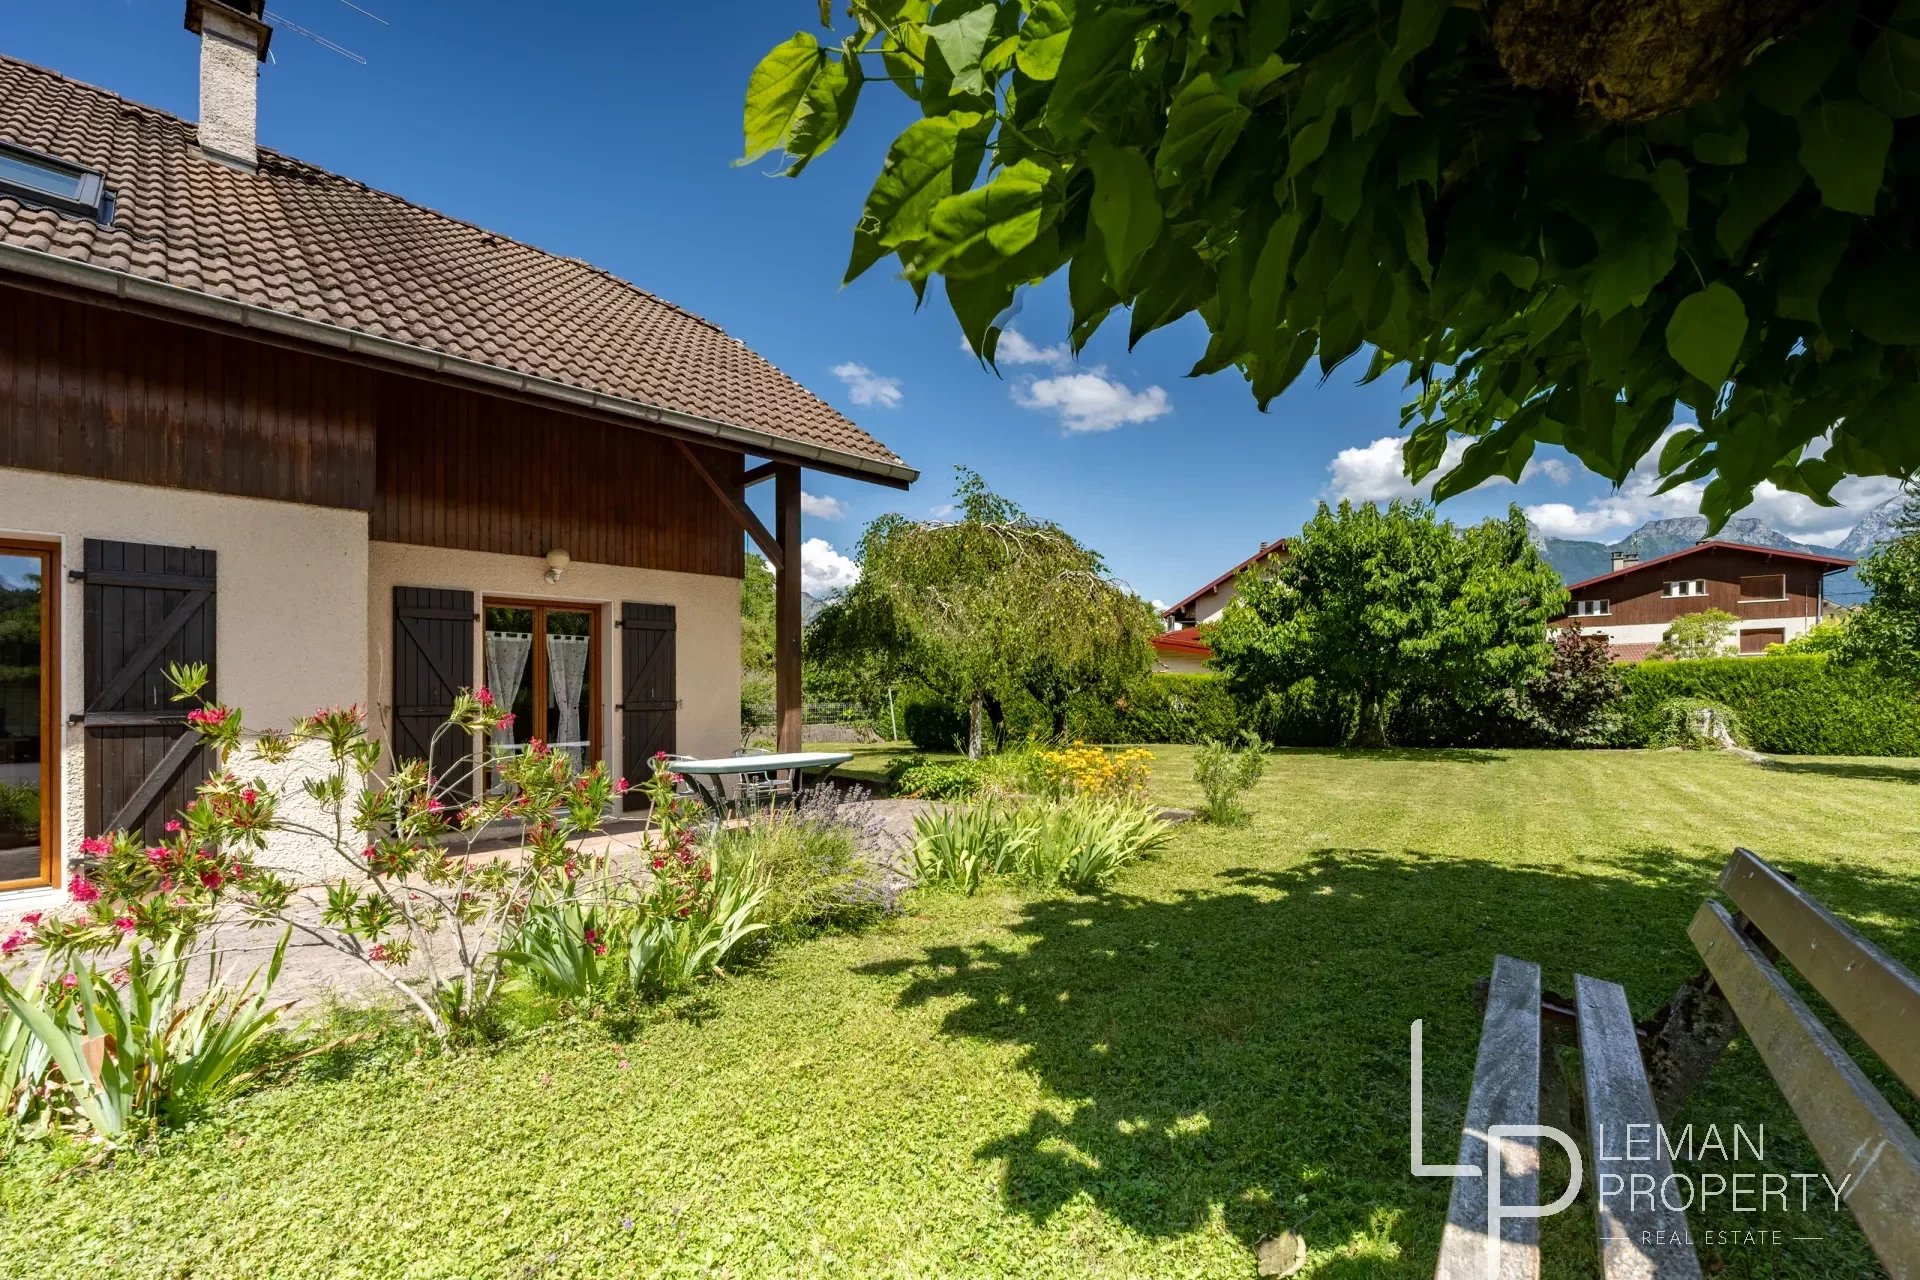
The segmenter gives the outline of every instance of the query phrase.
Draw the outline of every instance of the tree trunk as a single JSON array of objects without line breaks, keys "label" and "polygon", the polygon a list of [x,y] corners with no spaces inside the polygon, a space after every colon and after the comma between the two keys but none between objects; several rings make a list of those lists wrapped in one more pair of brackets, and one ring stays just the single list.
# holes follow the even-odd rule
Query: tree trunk
[{"label": "tree trunk", "polygon": [[972,695],[969,705],[966,753],[969,758],[978,759],[982,756],[983,743],[984,695],[978,692]]},{"label": "tree trunk", "polygon": [[1356,730],[1355,745],[1362,748],[1375,749],[1387,746],[1385,703],[1379,692],[1369,687],[1363,689],[1360,696],[1359,721]]}]

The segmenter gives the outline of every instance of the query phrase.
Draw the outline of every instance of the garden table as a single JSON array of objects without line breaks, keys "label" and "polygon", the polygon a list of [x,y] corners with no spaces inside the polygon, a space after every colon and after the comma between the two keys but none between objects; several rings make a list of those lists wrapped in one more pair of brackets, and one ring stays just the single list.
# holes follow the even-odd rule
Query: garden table
[{"label": "garden table", "polygon": [[723,821],[727,806],[725,778],[791,770],[795,802],[800,797],[802,770],[816,770],[818,781],[823,781],[836,769],[853,758],[849,752],[803,752],[795,752],[670,761],[672,770],[681,775],[710,810],[716,827]]}]

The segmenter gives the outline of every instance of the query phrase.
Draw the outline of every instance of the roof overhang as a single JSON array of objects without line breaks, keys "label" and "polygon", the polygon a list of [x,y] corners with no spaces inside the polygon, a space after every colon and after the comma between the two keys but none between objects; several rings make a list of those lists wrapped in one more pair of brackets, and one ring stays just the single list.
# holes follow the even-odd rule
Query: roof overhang
[{"label": "roof overhang", "polygon": [[26,247],[0,243],[0,270],[160,310],[179,320],[235,327],[265,339],[279,338],[330,349],[404,372],[432,375],[625,422],[634,427],[661,430],[681,438],[717,444],[835,474],[904,489],[920,477],[915,468],[797,441],[651,404],[610,395],[251,304],[223,298]]}]

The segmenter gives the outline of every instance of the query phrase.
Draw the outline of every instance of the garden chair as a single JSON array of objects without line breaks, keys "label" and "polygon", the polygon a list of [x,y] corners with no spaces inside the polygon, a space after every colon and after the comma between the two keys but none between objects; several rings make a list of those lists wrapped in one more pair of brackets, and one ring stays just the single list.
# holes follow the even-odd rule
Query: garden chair
[{"label": "garden chair", "polygon": [[[795,794],[793,781],[780,778],[771,771],[741,773],[738,783],[738,798],[744,809],[757,810],[763,802],[770,808],[783,796],[790,798]],[[748,757],[768,755],[762,748],[738,748],[731,754],[736,757]]]}]

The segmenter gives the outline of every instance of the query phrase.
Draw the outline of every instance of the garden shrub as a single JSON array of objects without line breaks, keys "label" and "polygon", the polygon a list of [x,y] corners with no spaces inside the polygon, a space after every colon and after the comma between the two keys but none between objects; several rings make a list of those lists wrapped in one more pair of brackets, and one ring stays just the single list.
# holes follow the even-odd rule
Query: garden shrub
[{"label": "garden shrub", "polygon": [[1077,742],[1069,746],[1038,750],[1031,755],[1036,767],[1028,771],[1032,776],[1026,789],[1054,796],[1089,796],[1129,800],[1143,799],[1149,778],[1152,753],[1143,748],[1114,751]]},{"label": "garden shrub", "polygon": [[952,751],[962,749],[967,733],[967,718],[964,710],[927,696],[906,701],[900,708],[901,726],[908,740],[918,749],[924,751]]},{"label": "garden shrub", "polygon": [[745,826],[725,829],[712,842],[722,859],[752,857],[765,879],[766,895],[758,912],[771,943],[816,933],[860,928],[898,911],[897,886],[884,859],[890,852],[884,824],[862,788],[816,787],[804,793],[797,807],[770,811]]},{"label": "garden shrub", "polygon": [[1124,697],[1117,699],[1082,697],[1069,710],[1068,733],[1077,740],[1102,743],[1194,743],[1210,737],[1236,737],[1247,719],[1222,678],[1210,673],[1155,673],[1130,687]]},{"label": "garden shrub", "polygon": [[894,794],[936,800],[961,800],[973,798],[982,788],[984,770],[980,761],[963,758],[934,760],[918,755],[896,757],[888,765],[886,774]]},{"label": "garden shrub", "polygon": [[1237,825],[1247,820],[1248,814],[1237,798],[1258,781],[1265,769],[1265,754],[1257,740],[1245,743],[1239,751],[1225,742],[1215,739],[1202,744],[1197,754],[1193,776],[1203,793],[1200,815],[1208,822],[1224,825]]},{"label": "garden shrub", "polygon": [[1010,804],[993,798],[975,805],[931,810],[916,817],[912,862],[917,884],[953,887],[971,895],[991,876],[1012,876],[1038,883],[1087,890],[1109,882],[1121,869],[1165,840],[1168,827],[1149,807],[1134,801],[1083,795],[1057,801],[1030,799]]},{"label": "garden shrub", "polygon": [[1860,668],[1841,665],[1820,654],[1638,663],[1623,669],[1621,746],[1652,743],[1660,730],[1662,705],[1676,698],[1704,699],[1729,707],[1742,725],[1752,749],[1773,754],[1920,756],[1920,704],[1913,688]]},{"label": "garden shrub", "polygon": [[37,786],[25,783],[0,782],[0,831],[20,833],[26,843],[37,839],[41,815],[41,795]]},{"label": "garden shrub", "polygon": [[1692,697],[1667,699],[1657,707],[1648,721],[1648,747],[1676,747],[1692,750],[1721,750],[1729,744],[1746,748],[1748,739],[1737,714],[1724,704],[1708,699]]}]

